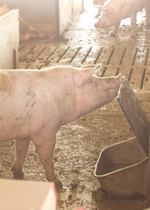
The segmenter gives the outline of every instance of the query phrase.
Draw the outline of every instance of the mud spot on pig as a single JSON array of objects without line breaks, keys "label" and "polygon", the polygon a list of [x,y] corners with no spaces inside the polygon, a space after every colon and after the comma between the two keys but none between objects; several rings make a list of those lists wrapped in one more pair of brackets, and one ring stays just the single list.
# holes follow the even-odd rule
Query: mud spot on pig
[{"label": "mud spot on pig", "polygon": [[3,71],[0,71],[0,91],[7,93],[9,95],[11,95],[13,93],[14,87],[13,85],[12,87],[12,79],[9,74]]}]

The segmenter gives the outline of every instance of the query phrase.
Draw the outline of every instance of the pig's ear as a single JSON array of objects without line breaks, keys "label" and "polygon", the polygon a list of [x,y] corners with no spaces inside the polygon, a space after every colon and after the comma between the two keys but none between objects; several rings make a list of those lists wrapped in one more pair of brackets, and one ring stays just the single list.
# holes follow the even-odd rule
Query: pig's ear
[{"label": "pig's ear", "polygon": [[87,68],[92,66],[93,65],[93,61],[92,60],[87,62],[86,63],[86,64],[81,67],[83,68]]},{"label": "pig's ear", "polygon": [[105,11],[110,14],[113,15],[115,15],[114,9],[111,7],[107,8],[107,6]]},{"label": "pig's ear", "polygon": [[83,84],[86,80],[88,80],[93,73],[94,73],[95,69],[95,68],[91,69],[86,69],[74,72],[72,78],[73,76],[73,81],[76,87],[78,87]]},{"label": "pig's ear", "polygon": [[100,9],[98,10],[103,10],[104,8],[104,6],[102,5],[97,5],[93,3],[93,5],[94,7]]}]

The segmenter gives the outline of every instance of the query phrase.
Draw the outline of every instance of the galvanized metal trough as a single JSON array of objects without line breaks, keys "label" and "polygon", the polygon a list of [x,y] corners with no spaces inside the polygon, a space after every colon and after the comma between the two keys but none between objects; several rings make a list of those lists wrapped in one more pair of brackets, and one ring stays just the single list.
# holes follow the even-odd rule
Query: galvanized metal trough
[{"label": "galvanized metal trough", "polygon": [[96,165],[95,171],[95,175],[98,179],[103,189],[110,194],[117,197],[124,198],[134,198],[140,195],[148,196],[147,197],[150,202],[150,183],[149,179],[150,175],[149,147],[149,123],[142,108],[141,107],[130,85],[128,80],[124,76],[123,82],[117,97],[119,103],[128,121],[134,132],[135,136],[134,137],[113,145],[107,148],[101,152]]}]

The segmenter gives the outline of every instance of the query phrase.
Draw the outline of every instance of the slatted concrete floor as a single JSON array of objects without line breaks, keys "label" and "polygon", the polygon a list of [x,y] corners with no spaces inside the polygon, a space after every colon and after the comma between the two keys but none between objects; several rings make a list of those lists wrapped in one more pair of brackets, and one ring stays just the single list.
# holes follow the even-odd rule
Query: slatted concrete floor
[{"label": "slatted concrete floor", "polygon": [[86,47],[82,46],[66,45],[22,45],[19,50],[20,52],[20,64],[19,68],[32,69],[40,69],[51,66],[56,65],[64,65],[81,66],[87,62],[92,59],[94,64],[102,63],[102,67],[97,73],[97,75],[102,77],[105,76],[114,76],[120,73],[127,77],[131,84],[133,89],[150,90],[150,56],[149,47],[140,47],[118,46],[108,46],[104,47],[98,46],[90,46]]}]

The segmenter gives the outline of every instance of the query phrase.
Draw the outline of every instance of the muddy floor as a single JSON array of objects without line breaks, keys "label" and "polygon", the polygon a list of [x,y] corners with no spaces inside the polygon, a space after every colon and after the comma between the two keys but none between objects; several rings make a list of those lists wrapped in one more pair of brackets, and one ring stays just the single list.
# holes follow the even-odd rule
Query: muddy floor
[{"label": "muddy floor", "polygon": [[[145,18],[143,13],[138,14],[141,19],[138,19],[137,32],[137,36],[134,40],[130,38],[131,31],[129,22],[123,22],[116,37],[111,37],[110,34],[114,28],[106,29],[95,29],[93,25],[95,20],[94,17],[97,11],[93,9],[90,12],[86,6],[84,13],[77,17],[64,33],[61,40],[56,40],[52,35],[49,40],[40,40],[28,41],[20,44],[20,68],[28,68],[41,69],[53,65],[66,65],[81,66],[87,61],[92,59],[95,65],[100,62],[102,63],[101,69],[96,72],[99,76],[106,76],[117,75],[120,71],[128,78],[133,89],[147,117],[150,121],[150,71],[149,64],[150,60],[149,49],[150,46],[149,31],[144,25]],[[72,210],[73,208],[81,206],[89,210],[142,210],[148,207],[146,198],[141,196],[135,199],[128,200],[120,199],[108,194],[102,190],[98,179],[94,176],[95,166],[101,151],[111,145],[134,136],[134,134],[121,109],[116,98],[112,102],[73,122],[63,126],[59,131],[57,135],[57,142],[54,157],[55,168],[57,176],[63,183],[63,189],[58,192],[58,210]],[[45,172],[38,158],[36,150],[33,144],[31,143],[24,165],[23,170],[25,175],[23,180],[30,180],[46,182]],[[15,157],[15,152],[14,141],[0,143],[0,178],[12,178],[12,174],[10,170]]]}]

